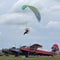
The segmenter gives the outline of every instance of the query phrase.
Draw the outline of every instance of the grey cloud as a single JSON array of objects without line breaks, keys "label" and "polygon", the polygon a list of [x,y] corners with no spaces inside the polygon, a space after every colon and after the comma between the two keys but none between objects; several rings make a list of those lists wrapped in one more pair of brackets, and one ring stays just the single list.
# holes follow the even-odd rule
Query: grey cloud
[{"label": "grey cloud", "polygon": [[13,24],[17,25],[21,25],[22,23],[22,25],[28,23],[30,17],[31,20],[31,16],[29,15],[28,17],[28,14],[24,14],[12,13],[8,13],[10,14],[1,15],[0,18],[0,24],[8,24],[12,25],[10,24],[15,25]]},{"label": "grey cloud", "polygon": [[55,29],[59,28],[60,30],[60,22],[58,21],[49,21],[47,25],[46,24],[46,28],[57,28]]},{"label": "grey cloud", "polygon": [[53,1],[60,2],[60,0],[55,0]]}]

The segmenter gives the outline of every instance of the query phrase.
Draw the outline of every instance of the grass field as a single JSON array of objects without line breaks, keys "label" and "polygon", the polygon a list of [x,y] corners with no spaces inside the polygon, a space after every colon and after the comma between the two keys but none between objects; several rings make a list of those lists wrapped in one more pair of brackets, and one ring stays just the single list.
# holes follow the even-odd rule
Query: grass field
[{"label": "grass field", "polygon": [[0,56],[0,60],[60,60],[60,56],[49,57],[45,56],[38,56],[26,58],[16,57],[10,56],[8,57],[4,56]]}]

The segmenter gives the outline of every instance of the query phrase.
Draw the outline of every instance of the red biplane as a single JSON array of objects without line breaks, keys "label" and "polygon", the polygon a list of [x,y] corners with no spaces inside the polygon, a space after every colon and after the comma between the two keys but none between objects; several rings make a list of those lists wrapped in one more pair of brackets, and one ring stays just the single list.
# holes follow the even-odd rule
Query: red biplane
[{"label": "red biplane", "polygon": [[42,45],[36,44],[31,45],[33,46],[27,47],[21,47],[20,49],[24,54],[27,58],[29,55],[34,55],[47,56],[53,56],[57,53],[52,51],[39,50],[38,51],[38,47],[42,47]]}]

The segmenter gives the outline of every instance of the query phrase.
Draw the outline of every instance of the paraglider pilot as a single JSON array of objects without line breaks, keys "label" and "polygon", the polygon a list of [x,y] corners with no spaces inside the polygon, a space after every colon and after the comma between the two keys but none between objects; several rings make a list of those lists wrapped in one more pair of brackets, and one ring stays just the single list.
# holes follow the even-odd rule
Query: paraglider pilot
[{"label": "paraglider pilot", "polygon": [[26,28],[25,33],[24,31],[24,35],[27,34],[28,34],[29,30],[29,28]]}]

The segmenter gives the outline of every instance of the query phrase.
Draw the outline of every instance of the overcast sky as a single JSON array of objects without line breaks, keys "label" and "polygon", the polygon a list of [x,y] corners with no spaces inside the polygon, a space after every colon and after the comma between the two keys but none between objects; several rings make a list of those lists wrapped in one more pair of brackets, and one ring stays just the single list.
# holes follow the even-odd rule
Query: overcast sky
[{"label": "overcast sky", "polygon": [[[58,43],[56,44],[60,45],[60,0],[0,0],[0,48],[5,48],[9,47],[7,48],[14,46],[12,45],[16,45],[16,47],[18,47],[24,45],[31,45],[35,43],[38,43],[44,46],[43,47],[42,49],[49,50],[51,50],[51,46],[55,43]],[[31,5],[36,7],[39,11],[41,15],[41,19],[40,23],[38,22],[35,16],[31,10],[29,8],[24,11],[20,8],[24,5]],[[23,34],[25,30],[26,26],[27,23],[28,27],[30,30],[29,34],[28,34],[24,36]]]}]

